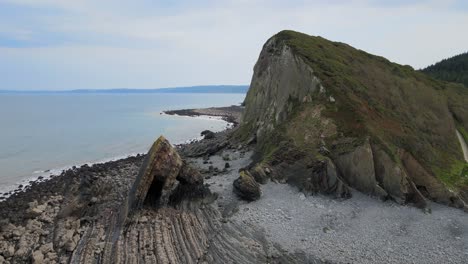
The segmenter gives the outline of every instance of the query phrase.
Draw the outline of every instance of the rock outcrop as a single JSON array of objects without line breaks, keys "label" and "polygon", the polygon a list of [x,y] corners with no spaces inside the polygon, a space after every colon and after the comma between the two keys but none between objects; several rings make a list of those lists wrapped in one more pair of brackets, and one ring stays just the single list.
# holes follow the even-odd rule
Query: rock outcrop
[{"label": "rock outcrop", "polygon": [[233,189],[236,194],[242,199],[249,201],[254,201],[259,199],[261,195],[261,191],[259,183],[256,182],[252,175],[247,171],[241,171],[240,174],[239,178],[236,179],[233,183]]},{"label": "rock outcrop", "polygon": [[[464,160],[460,145],[456,137],[456,127],[468,128],[463,116],[468,110],[468,92],[455,85],[435,81],[407,66],[398,65],[380,57],[374,56],[346,45],[292,31],[283,31],[266,41],[255,66],[250,88],[244,103],[246,107],[236,137],[247,141],[253,135],[257,136],[257,162],[271,168],[273,172],[270,177],[293,183],[301,189],[330,194],[340,197],[350,196],[348,187],[384,199],[391,199],[401,204],[410,203],[425,208],[427,199],[457,207],[467,207],[462,195],[468,183],[462,176],[463,169],[468,166]],[[411,153],[411,159],[407,156],[398,153]],[[337,173],[323,173],[335,169]],[[304,153],[295,158],[295,153]]]},{"label": "rock outcrop", "polygon": [[131,190],[129,198],[129,206],[130,210],[134,210],[145,204],[153,206],[164,206],[168,203],[170,194],[177,186],[177,178],[183,164],[183,161],[175,150],[165,138],[161,136],[153,145],[149,151],[144,161],[139,173]]},{"label": "rock outcrop", "polygon": [[[7,214],[0,221],[0,262],[13,263],[301,263],[305,261],[304,257],[286,253],[278,246],[268,242],[262,230],[256,227],[228,220],[214,203],[218,196],[205,185],[201,174],[177,153],[176,149],[161,136],[153,145],[147,155],[109,163],[105,165],[98,164],[68,171],[53,183],[59,186],[57,193],[35,196],[36,192],[32,192],[13,204],[8,201],[0,203],[2,211]],[[11,211],[5,209],[5,205],[12,205]]]},{"label": "rock outcrop", "polygon": [[341,175],[345,178],[348,184],[360,191],[366,193],[379,197],[383,199],[387,196],[387,192],[379,185],[376,176],[376,171],[374,167],[373,154],[368,138],[363,145],[356,147],[353,151],[337,156],[335,160],[338,168],[340,168]]}]

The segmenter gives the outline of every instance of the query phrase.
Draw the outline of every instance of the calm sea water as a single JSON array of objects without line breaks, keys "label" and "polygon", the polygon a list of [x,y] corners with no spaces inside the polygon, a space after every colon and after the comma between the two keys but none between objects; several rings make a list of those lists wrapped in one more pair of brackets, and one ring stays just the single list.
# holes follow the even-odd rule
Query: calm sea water
[{"label": "calm sea water", "polygon": [[179,143],[198,137],[202,130],[207,129],[218,131],[226,128],[227,122],[214,119],[161,115],[161,111],[165,110],[219,106],[227,106],[241,103],[246,95],[240,94],[0,94],[0,192],[10,189],[19,183],[49,173],[56,173],[69,166],[99,162],[138,153],[146,152],[152,143],[159,135],[163,135],[173,143]]}]

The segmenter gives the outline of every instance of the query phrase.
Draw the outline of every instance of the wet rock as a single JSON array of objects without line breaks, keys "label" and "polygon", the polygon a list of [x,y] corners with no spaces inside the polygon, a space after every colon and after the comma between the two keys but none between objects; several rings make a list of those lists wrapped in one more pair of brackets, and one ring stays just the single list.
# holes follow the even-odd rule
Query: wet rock
[{"label": "wet rock", "polygon": [[259,199],[261,195],[260,185],[259,185],[248,171],[241,171],[240,174],[239,178],[238,178],[234,181],[233,186],[234,186],[233,191],[241,198],[248,201],[254,201]]},{"label": "wet rock", "polygon": [[223,149],[229,145],[229,137],[228,139],[229,134],[225,131],[221,132],[218,132],[214,138],[207,140],[202,140],[192,144],[185,145],[181,148],[179,150],[182,156],[187,157],[193,157],[210,156],[214,154]]},{"label": "wet rock", "polygon": [[215,133],[209,130],[205,130],[201,132],[201,136],[204,136],[204,139],[211,139],[215,138]]}]

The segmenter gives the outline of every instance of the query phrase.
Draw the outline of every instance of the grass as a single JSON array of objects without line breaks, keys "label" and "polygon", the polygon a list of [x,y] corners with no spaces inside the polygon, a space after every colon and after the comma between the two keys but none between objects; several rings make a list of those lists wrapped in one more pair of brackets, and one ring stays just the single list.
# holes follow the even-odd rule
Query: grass
[{"label": "grass", "polygon": [[[314,37],[292,31],[283,31],[274,36],[278,45],[286,45],[312,68],[326,90],[326,95],[314,94],[311,105],[292,102],[294,111],[290,112],[289,119],[283,124],[277,124],[275,130],[266,136],[260,148],[267,158],[277,150],[278,142],[285,141],[307,150],[317,149],[317,140],[312,137],[319,135],[323,129],[322,119],[332,120],[337,132],[326,136],[325,140],[329,143],[339,138],[354,138],[354,143],[341,145],[335,151],[345,151],[369,137],[374,144],[379,144],[393,159],[398,160],[396,149],[401,148],[409,152],[427,169],[449,186],[458,186],[465,183],[461,176],[463,157],[454,130],[455,122],[466,139],[468,136],[468,90],[455,85],[436,80],[410,67],[393,63],[382,57],[376,56],[354,48],[346,44],[329,41],[320,37]],[[255,102],[255,94],[263,87],[256,87],[254,83],[246,98],[247,107]],[[321,116],[317,118],[310,114],[318,104],[322,107]],[[244,135],[250,133],[256,125],[248,124],[241,130]],[[329,96],[333,96],[337,102],[332,103],[327,100]]]},{"label": "grass", "polygon": [[[342,43],[331,42],[320,37],[311,37],[307,35],[290,31],[286,31],[278,33],[277,37],[306,60],[336,99],[337,103],[333,108],[328,107],[324,115],[336,121],[339,131],[345,136],[360,138],[367,136],[377,139],[385,146],[395,146],[406,149],[416,157],[427,168],[433,168],[432,172],[447,184],[453,185],[460,174],[460,151],[452,129],[446,129],[454,126],[453,118],[446,110],[449,93],[444,83],[430,78],[421,73],[415,71],[409,66],[404,66],[393,63],[384,58],[372,55]],[[390,148],[386,147],[387,151],[392,152]]]},{"label": "grass", "polygon": [[453,189],[459,189],[468,186],[468,163],[463,161],[455,160],[450,165],[443,167],[438,167],[434,168],[434,169],[441,180],[449,187]]}]

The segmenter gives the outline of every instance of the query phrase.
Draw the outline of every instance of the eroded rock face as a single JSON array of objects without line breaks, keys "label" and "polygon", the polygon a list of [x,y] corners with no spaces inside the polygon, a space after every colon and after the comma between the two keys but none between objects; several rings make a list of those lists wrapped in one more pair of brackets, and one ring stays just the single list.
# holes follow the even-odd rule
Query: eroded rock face
[{"label": "eroded rock face", "polygon": [[179,184],[195,186],[203,184],[203,178],[199,172],[191,167],[184,161],[181,158],[177,152],[165,138],[161,135],[148,152],[146,157],[130,192],[128,200],[128,205],[130,210],[134,210],[140,208],[144,205],[159,207],[167,205],[171,196],[177,188]]},{"label": "eroded rock face", "polygon": [[162,135],[153,145],[149,151],[144,161],[130,193],[129,202],[129,208],[133,210],[140,207],[145,203],[155,206],[163,206],[167,204],[170,194],[177,186],[177,178],[184,163],[176,151]]},{"label": "eroded rock face", "polygon": [[372,145],[372,150],[373,154],[376,179],[391,197],[395,201],[398,203],[403,204],[410,202],[421,208],[427,207],[426,199],[417,189],[414,184],[408,176],[405,169],[395,161],[391,159],[389,155],[380,147],[377,145]]},{"label": "eroded rock face", "polygon": [[399,154],[403,164],[405,168],[408,173],[409,178],[413,181],[416,187],[423,195],[436,202],[446,204],[454,207],[467,209],[468,207],[461,197],[458,194],[451,191],[443,184],[437,179],[426,171],[413,156],[409,153],[405,151],[401,150]]},{"label": "eroded rock face", "polygon": [[379,185],[376,179],[372,151],[368,138],[363,145],[357,147],[352,151],[348,153],[337,156],[335,161],[343,177],[349,185],[362,192],[371,194],[384,199],[387,195],[387,192]]},{"label": "eroded rock face", "polygon": [[252,127],[252,134],[256,134],[260,141],[264,136],[276,128],[275,124],[279,124],[287,119],[290,113],[293,99],[302,102],[310,102],[312,93],[320,88],[320,82],[314,75],[312,69],[305,64],[303,60],[295,55],[288,46],[278,45],[276,38],[271,38],[264,46],[257,62],[254,68],[254,74],[250,88],[246,97],[246,107],[242,117],[241,125]]},{"label": "eroded rock face", "polygon": [[248,201],[254,201],[259,199],[261,195],[261,191],[260,186],[250,174],[248,171],[241,171],[240,174],[239,178],[234,181],[233,186],[233,191],[241,198]]}]

